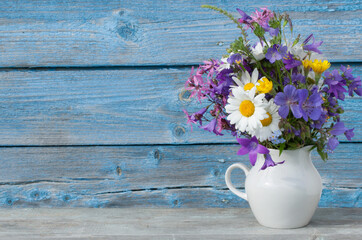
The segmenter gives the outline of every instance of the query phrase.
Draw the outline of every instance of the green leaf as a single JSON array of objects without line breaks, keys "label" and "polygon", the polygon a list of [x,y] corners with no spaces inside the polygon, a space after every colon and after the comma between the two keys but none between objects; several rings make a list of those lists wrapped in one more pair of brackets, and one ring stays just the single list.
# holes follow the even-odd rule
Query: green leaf
[{"label": "green leaf", "polygon": [[285,142],[281,144],[280,143],[279,151],[279,155],[280,157],[282,153],[285,148],[285,144],[286,146]]},{"label": "green leaf", "polygon": [[292,47],[293,47],[299,42],[300,38],[301,35],[299,33],[297,37],[294,41]]},{"label": "green leaf", "polygon": [[320,156],[324,162],[325,161],[328,159],[328,154],[325,152],[323,152],[323,149],[317,148],[317,151]]},{"label": "green leaf", "polygon": [[257,37],[262,39],[263,38],[264,38],[265,31],[261,26],[257,24],[255,28],[254,33]]}]

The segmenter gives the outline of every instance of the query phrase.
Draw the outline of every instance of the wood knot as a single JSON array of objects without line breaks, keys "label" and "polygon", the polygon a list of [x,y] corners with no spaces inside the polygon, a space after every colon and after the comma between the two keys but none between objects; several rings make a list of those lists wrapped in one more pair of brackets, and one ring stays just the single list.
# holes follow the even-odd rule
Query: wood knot
[{"label": "wood knot", "polygon": [[189,102],[191,101],[190,96],[191,95],[190,91],[183,89],[182,89],[179,94],[179,99],[180,101]]},{"label": "wood knot", "polygon": [[185,128],[181,126],[176,126],[173,131],[174,136],[178,138],[180,138],[184,136],[186,132]]},{"label": "wood knot", "polygon": [[117,32],[119,36],[128,41],[136,41],[137,39],[138,26],[132,23],[128,23],[130,22],[126,23],[120,23],[120,24],[117,29]]},{"label": "wood knot", "polygon": [[33,200],[37,201],[49,199],[50,197],[50,193],[48,191],[44,191],[34,190],[30,193],[30,198]]},{"label": "wood knot", "polygon": [[120,176],[122,175],[122,171],[121,167],[117,166],[116,169],[117,174]]},{"label": "wood knot", "polygon": [[135,21],[135,19],[130,16],[126,10],[122,9],[121,9],[115,14],[117,23],[116,28],[115,30],[120,37],[127,41],[136,41],[138,38],[139,26]]},{"label": "wood knot", "polygon": [[219,176],[220,174],[220,170],[218,169],[213,169],[212,174],[214,176]]},{"label": "wood knot", "polygon": [[154,164],[158,165],[159,163],[163,158],[163,154],[161,150],[159,149],[155,149],[150,153],[149,157],[150,155],[150,159]]}]

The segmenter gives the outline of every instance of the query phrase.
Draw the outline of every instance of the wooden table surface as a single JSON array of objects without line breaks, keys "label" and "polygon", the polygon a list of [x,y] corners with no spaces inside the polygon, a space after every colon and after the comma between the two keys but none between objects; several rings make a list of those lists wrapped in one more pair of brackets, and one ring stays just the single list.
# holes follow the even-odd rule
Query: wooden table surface
[{"label": "wooden table surface", "polygon": [[148,239],[167,240],[192,239],[199,240],[206,239],[210,240],[215,239],[309,239],[313,240],[342,239],[362,239],[362,208],[321,208],[317,210],[310,224],[304,228],[294,229],[271,229],[259,225],[248,208],[230,208],[226,209],[218,208],[196,208],[180,209],[134,208],[94,209],[80,208],[54,209],[1,209],[0,214],[0,239],[128,239]]}]

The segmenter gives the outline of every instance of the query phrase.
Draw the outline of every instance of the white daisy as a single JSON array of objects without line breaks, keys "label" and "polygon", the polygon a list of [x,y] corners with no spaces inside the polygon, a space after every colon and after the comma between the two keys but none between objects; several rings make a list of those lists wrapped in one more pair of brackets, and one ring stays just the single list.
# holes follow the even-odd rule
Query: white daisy
[{"label": "white daisy", "polygon": [[235,124],[235,128],[243,132],[247,131],[250,133],[254,132],[257,129],[262,127],[262,120],[268,117],[265,109],[266,105],[263,101],[265,94],[259,94],[255,97],[256,87],[253,88],[246,92],[242,87],[236,87],[232,89],[232,95],[228,99],[228,103],[225,107],[226,111],[229,115],[227,117],[231,124]]},{"label": "white daisy", "polygon": [[253,133],[253,135],[257,137],[259,141],[264,141],[271,137],[275,131],[280,130],[278,126],[281,118],[278,112],[279,107],[275,104],[273,99],[271,99],[265,109],[268,116],[262,120],[261,119],[262,126],[261,128],[257,128]]},{"label": "white daisy", "polygon": [[246,91],[251,89],[256,86],[258,79],[259,73],[256,67],[252,73],[252,75],[251,77],[248,71],[246,71],[242,72],[241,79],[240,81],[237,77],[232,77],[232,78],[235,83]]}]

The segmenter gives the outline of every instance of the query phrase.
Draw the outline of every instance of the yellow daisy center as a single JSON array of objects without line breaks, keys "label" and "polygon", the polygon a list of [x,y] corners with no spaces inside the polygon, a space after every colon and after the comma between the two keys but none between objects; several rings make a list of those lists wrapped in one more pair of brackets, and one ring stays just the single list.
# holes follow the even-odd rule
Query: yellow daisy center
[{"label": "yellow daisy center", "polygon": [[267,113],[269,117],[266,118],[262,120],[260,120],[262,124],[264,127],[269,126],[272,122],[272,116],[268,111]]},{"label": "yellow daisy center", "polygon": [[242,115],[246,117],[249,117],[253,115],[255,110],[255,107],[253,103],[249,100],[246,100],[242,101],[239,107],[239,110]]},{"label": "yellow daisy center", "polygon": [[252,89],[255,85],[252,83],[248,83],[244,85],[244,90],[246,91]]},{"label": "yellow daisy center", "polygon": [[320,60],[313,60],[315,61],[311,63],[311,66],[314,72],[318,74],[321,74],[322,73],[329,68],[331,64],[326,60],[323,61],[323,62]]},{"label": "yellow daisy center", "polygon": [[272,90],[273,86],[272,81],[268,80],[266,77],[262,77],[258,82],[257,88],[258,92],[263,93],[268,93]]}]

